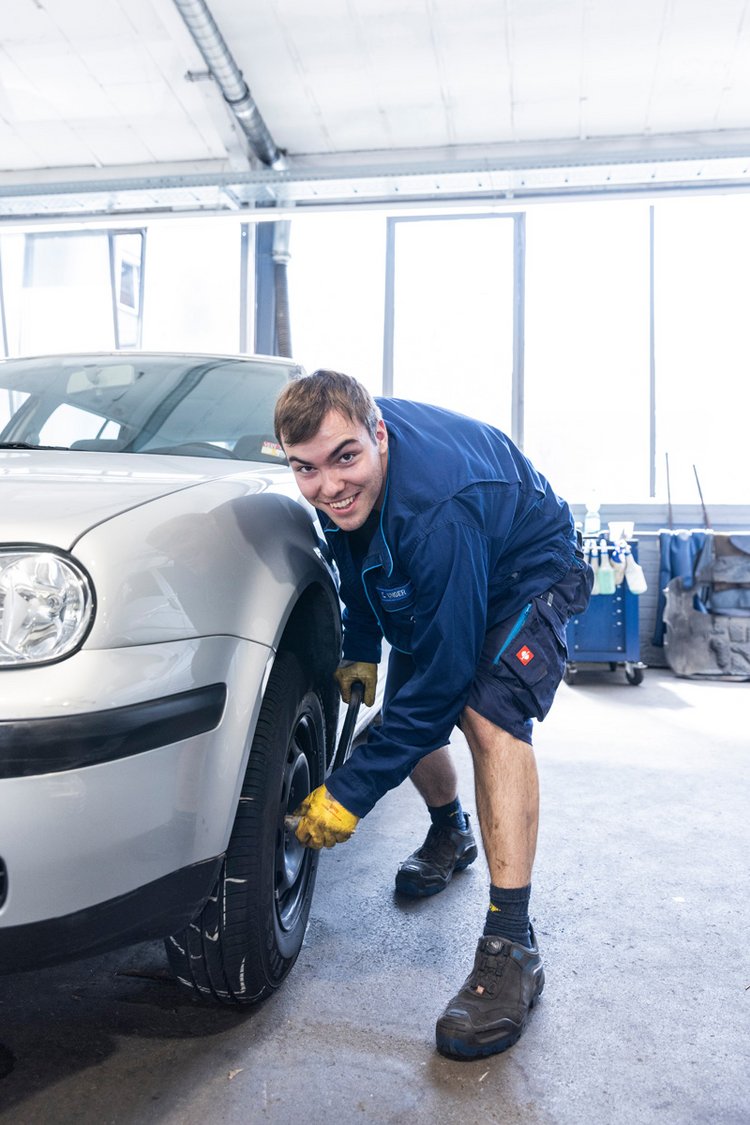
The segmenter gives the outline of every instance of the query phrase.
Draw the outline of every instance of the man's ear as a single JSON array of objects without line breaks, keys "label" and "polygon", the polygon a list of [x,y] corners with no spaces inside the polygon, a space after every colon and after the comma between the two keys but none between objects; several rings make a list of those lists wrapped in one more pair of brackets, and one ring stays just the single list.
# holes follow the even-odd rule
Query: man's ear
[{"label": "man's ear", "polygon": [[375,438],[379,453],[387,452],[388,444],[388,435],[386,426],[384,421],[381,417],[377,422],[375,434]]}]

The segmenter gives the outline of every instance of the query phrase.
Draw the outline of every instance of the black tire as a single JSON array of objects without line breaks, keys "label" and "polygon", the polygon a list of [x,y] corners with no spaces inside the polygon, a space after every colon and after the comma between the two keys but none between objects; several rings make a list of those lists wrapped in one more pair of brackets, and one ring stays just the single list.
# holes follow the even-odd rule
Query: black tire
[{"label": "black tire", "polygon": [[189,990],[234,1005],[251,1005],[264,999],[277,989],[295,964],[304,936],[313,895],[319,852],[303,847],[284,826],[284,815],[291,813],[308,793],[324,781],[325,725],[321,700],[296,656],[281,651],[275,660],[263,700],[226,856],[215,888],[199,916],[182,932],[165,940],[170,966],[179,982]]},{"label": "black tire", "polygon": [[575,684],[577,677],[577,668],[571,665],[566,665],[563,676],[564,682],[571,686]]},{"label": "black tire", "polygon": [[634,686],[641,684],[644,678],[644,673],[642,668],[636,667],[631,670],[626,668],[625,673],[628,683]]}]

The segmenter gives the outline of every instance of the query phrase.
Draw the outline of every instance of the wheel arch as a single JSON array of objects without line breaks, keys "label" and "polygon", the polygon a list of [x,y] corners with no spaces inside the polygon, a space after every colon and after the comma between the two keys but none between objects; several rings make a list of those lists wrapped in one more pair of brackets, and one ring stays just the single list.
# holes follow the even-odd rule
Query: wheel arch
[{"label": "wheel arch", "polygon": [[341,649],[341,621],[338,602],[333,600],[330,590],[315,582],[306,588],[296,602],[286,623],[277,647],[278,651],[292,652],[304,667],[311,670],[314,683],[322,701],[326,727],[326,771],[331,766],[335,749],[339,704],[339,693],[333,675],[339,661]]}]

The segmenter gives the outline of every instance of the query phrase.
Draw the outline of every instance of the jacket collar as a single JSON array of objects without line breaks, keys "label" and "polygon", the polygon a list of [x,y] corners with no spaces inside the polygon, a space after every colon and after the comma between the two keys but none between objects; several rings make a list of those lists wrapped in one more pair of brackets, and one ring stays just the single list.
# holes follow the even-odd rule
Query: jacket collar
[{"label": "jacket collar", "polygon": [[[390,455],[386,480],[386,486],[377,529],[370,543],[363,561],[362,570],[364,572],[379,566],[383,569],[387,577],[391,575],[394,567],[392,554],[387,541],[385,530],[385,523],[390,483]],[[323,514],[320,517],[323,529],[326,535],[340,533],[341,529],[327,515]]]}]

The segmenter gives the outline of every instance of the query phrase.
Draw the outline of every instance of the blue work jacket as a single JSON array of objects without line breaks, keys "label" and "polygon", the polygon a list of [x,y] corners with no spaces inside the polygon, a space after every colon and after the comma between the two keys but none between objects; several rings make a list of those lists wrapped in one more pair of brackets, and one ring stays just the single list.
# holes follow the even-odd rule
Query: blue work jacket
[{"label": "blue work jacket", "polygon": [[326,783],[333,796],[355,815],[364,816],[388,790],[400,784],[423,756],[446,744],[466,702],[487,630],[521,610],[533,596],[544,592],[568,571],[575,556],[576,536],[569,507],[503,432],[479,421],[423,403],[386,398],[378,399],[389,437],[386,488],[378,527],[363,557],[352,553],[352,537],[323,515],[320,519],[340,572],[344,627],[343,657],[351,660],[379,663],[383,635],[394,649],[412,655],[415,673],[390,700],[381,723]]}]

